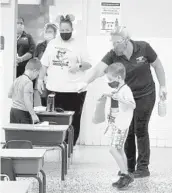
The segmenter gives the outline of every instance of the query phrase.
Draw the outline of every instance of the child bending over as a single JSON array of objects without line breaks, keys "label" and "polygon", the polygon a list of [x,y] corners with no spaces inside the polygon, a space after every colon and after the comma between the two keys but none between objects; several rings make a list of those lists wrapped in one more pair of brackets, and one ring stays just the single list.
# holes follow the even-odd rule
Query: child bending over
[{"label": "child bending over", "polygon": [[25,70],[24,74],[20,76],[16,79],[15,80],[9,92],[8,97],[11,98],[12,98],[12,105],[10,113],[10,123],[27,124],[37,123],[39,122],[39,118],[38,117],[34,111],[33,104],[33,84],[32,80],[34,80],[39,74],[40,68],[41,70],[41,65],[40,61],[36,58],[34,58],[29,60],[25,68]]}]

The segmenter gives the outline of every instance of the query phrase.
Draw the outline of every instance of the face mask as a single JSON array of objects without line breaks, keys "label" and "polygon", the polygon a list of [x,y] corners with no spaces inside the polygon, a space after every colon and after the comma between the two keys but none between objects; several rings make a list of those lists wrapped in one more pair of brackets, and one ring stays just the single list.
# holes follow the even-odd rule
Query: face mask
[{"label": "face mask", "polygon": [[108,85],[112,88],[118,88],[119,84],[119,82],[117,81],[112,81],[114,82],[109,82]]},{"label": "face mask", "polygon": [[51,33],[45,33],[44,37],[46,41],[47,40],[48,41],[53,39],[54,37],[55,36]]},{"label": "face mask", "polygon": [[70,39],[72,35],[72,32],[68,33],[60,33],[61,38],[66,41]]}]

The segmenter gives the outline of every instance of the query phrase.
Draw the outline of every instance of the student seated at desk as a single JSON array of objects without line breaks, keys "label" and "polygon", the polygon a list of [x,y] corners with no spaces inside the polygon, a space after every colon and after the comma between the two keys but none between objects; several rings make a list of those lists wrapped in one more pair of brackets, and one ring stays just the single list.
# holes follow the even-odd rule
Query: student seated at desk
[{"label": "student seated at desk", "polygon": [[8,97],[11,98],[12,98],[12,105],[10,113],[10,123],[17,123],[28,124],[37,123],[39,122],[39,118],[37,116],[34,111],[33,104],[33,84],[32,80],[34,80],[38,75],[41,68],[41,64],[39,60],[40,59],[34,58],[29,60],[25,68],[25,70],[24,74],[18,77],[14,82],[9,92]]}]

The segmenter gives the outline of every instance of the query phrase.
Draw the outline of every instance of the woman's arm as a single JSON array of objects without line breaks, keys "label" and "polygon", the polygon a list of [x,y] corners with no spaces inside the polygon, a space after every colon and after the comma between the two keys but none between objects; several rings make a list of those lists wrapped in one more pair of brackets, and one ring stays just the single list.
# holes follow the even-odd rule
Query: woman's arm
[{"label": "woman's arm", "polygon": [[161,62],[158,57],[151,65],[154,69],[158,80],[160,86],[166,86],[165,76],[165,72]]},{"label": "woman's arm", "polygon": [[104,75],[105,71],[106,70],[108,66],[107,64],[103,62],[99,62],[96,66],[92,68],[85,78],[84,81],[86,84],[89,84],[98,78]]},{"label": "woman's arm", "polygon": [[8,98],[12,99],[10,98],[12,98],[13,90],[13,84],[10,88],[10,89],[8,93]]},{"label": "woman's arm", "polygon": [[160,88],[159,91],[159,97],[165,100],[166,98],[167,93],[166,88],[165,72],[161,62],[158,57],[151,65],[154,69],[155,71],[156,76],[158,80]]}]

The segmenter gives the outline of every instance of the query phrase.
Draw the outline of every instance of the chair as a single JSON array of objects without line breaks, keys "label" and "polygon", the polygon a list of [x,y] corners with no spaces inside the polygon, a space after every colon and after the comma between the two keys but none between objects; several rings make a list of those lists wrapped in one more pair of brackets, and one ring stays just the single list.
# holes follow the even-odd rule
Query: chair
[{"label": "chair", "polygon": [[[31,141],[25,140],[12,140],[8,141],[5,145],[4,148],[11,149],[33,149],[33,147]],[[39,184],[39,192],[43,192],[45,193],[46,191],[46,176],[43,170],[40,170],[41,175],[42,173],[43,179],[43,184],[39,176],[26,176],[29,177],[33,177],[38,180]],[[17,175],[17,177],[24,177],[21,175]]]},{"label": "chair", "polygon": [[24,140],[12,140],[8,141],[5,145],[5,148],[10,149],[33,149],[32,143],[30,141]]},{"label": "chair", "polygon": [[1,158],[1,180],[4,180],[4,177],[7,176],[8,176],[9,179],[13,181],[17,180],[16,179],[16,175],[14,171],[12,160],[9,158]]}]

